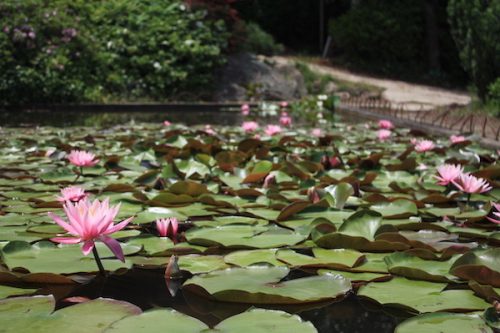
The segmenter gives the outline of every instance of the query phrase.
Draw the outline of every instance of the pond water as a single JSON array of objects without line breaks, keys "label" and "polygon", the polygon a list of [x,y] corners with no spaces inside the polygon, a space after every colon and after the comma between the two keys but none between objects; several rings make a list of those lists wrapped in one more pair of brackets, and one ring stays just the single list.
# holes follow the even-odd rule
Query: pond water
[{"label": "pond water", "polygon": [[[498,153],[467,141],[451,145],[446,138],[432,138],[434,147],[418,153],[410,140],[424,140],[406,128],[394,129],[389,140],[377,140],[377,124],[367,126],[359,121],[349,124],[339,121],[321,126],[321,134],[312,137],[308,125],[287,128],[279,135],[267,135],[262,129],[246,134],[239,126],[243,117],[236,111],[190,113],[64,114],[25,113],[1,117],[0,160],[0,299],[0,318],[0,322],[16,310],[9,305],[14,296],[30,295],[54,295],[56,313],[102,297],[131,303],[147,313],[155,309],[173,309],[216,329],[238,315],[251,312],[253,308],[282,311],[312,323],[317,332],[390,332],[411,318],[427,320],[424,314],[448,316],[440,322],[468,320],[478,332],[491,332],[491,320],[480,316],[500,294],[499,227],[486,218],[494,216],[494,204],[500,200]],[[126,256],[122,264],[102,243],[97,242],[108,277],[95,276],[98,267],[91,254],[83,257],[79,245],[57,245],[49,240],[67,231],[48,212],[67,218],[56,198],[60,189],[73,185],[81,186],[90,198],[122,205],[115,223],[133,215],[135,220],[114,235]],[[489,189],[468,195],[453,187],[436,184],[436,169],[445,163],[460,164],[478,177],[483,177]],[[68,161],[68,153],[74,149],[96,152],[100,163],[91,167],[74,168]],[[154,220],[175,216],[180,221],[178,233],[168,228],[169,237],[159,237]],[[178,255],[182,279],[165,279],[165,267],[172,253]],[[205,130],[206,123],[214,124],[214,134]],[[161,123],[168,118],[170,127]],[[10,290],[8,286],[27,290]]]}]

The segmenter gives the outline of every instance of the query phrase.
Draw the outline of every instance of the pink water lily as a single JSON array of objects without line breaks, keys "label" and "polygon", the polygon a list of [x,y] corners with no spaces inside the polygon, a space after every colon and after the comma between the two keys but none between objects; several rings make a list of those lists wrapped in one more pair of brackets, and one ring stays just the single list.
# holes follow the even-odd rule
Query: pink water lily
[{"label": "pink water lily", "polygon": [[322,135],[322,130],[319,128],[314,128],[311,133],[312,133],[313,136],[317,137],[321,137]]},{"label": "pink water lily", "polygon": [[65,188],[61,190],[61,196],[57,197],[57,201],[62,202],[70,201],[73,202],[77,202],[87,197],[88,195],[89,194],[85,193],[85,190],[80,187],[76,186],[71,186]]},{"label": "pink water lily", "polygon": [[487,217],[488,220],[494,223],[499,224],[500,224],[500,203],[492,203],[493,206],[496,210],[497,211],[492,213],[494,217],[494,218]]},{"label": "pink water lily", "polygon": [[450,137],[450,142],[451,140],[452,144],[455,144],[460,143],[466,141],[466,138],[463,136],[451,135]]},{"label": "pink water lily", "polygon": [[429,151],[435,148],[435,144],[432,141],[428,140],[424,140],[420,141],[417,141],[415,144],[415,150],[420,153],[422,153],[428,151]]},{"label": "pink water lily", "polygon": [[379,128],[384,129],[385,129],[389,130],[394,128],[394,126],[392,122],[388,120],[380,120],[378,123]]},{"label": "pink water lily", "polygon": [[248,132],[253,132],[259,128],[259,126],[257,122],[253,121],[242,122],[242,128],[245,132],[250,133]]},{"label": "pink water lily", "polygon": [[271,185],[276,183],[276,178],[274,174],[269,174],[265,177],[263,185],[264,188],[269,188]]},{"label": "pink water lily", "polygon": [[211,127],[212,126],[208,124],[206,125],[205,126],[204,130],[207,134],[212,135],[216,135],[216,134],[215,130]]},{"label": "pink water lily", "polygon": [[241,107],[241,112],[243,116],[248,116],[250,112],[250,106],[247,104],[243,104]]},{"label": "pink water lily", "polygon": [[170,121],[166,120],[163,122],[163,125],[167,127],[170,126],[171,126],[172,123]]},{"label": "pink water lily", "polygon": [[78,202],[74,203],[66,201],[64,208],[68,221],[64,220],[59,216],[50,212],[48,214],[56,223],[67,231],[73,237],[59,237],[51,238],[52,241],[64,244],[72,244],[83,243],[82,250],[83,254],[87,255],[94,249],[96,241],[101,241],[109,248],[118,259],[124,262],[124,256],[119,242],[113,238],[107,236],[124,228],[133,218],[133,216],[115,225],[113,221],[118,213],[121,204],[110,208],[108,198],[101,202],[97,199],[91,202],[86,198]]},{"label": "pink water lily", "polygon": [[282,126],[290,126],[292,123],[292,118],[287,114],[289,113],[283,112],[280,117],[279,121]]},{"label": "pink water lily", "polygon": [[284,101],[280,102],[280,107],[282,108],[286,108],[288,107],[288,103],[287,101]]},{"label": "pink water lily", "polygon": [[381,129],[377,131],[377,136],[380,141],[384,141],[390,138],[392,134],[393,133],[389,130],[385,129]]},{"label": "pink water lily", "polygon": [[68,156],[69,157],[67,157],[70,163],[76,166],[81,167],[90,167],[95,165],[100,161],[96,158],[95,154],[89,152],[77,150],[72,150]]},{"label": "pink water lily", "polygon": [[271,124],[266,126],[265,131],[266,135],[271,136],[273,136],[282,132],[282,130],[281,126],[277,125],[273,125]]},{"label": "pink water lily", "polygon": [[170,238],[175,239],[177,235],[178,227],[178,222],[177,218],[173,217],[171,218],[167,218],[157,219],[156,222],[156,227],[158,232],[161,237],[169,237],[170,235]]},{"label": "pink water lily", "polygon": [[463,172],[463,166],[457,165],[447,164],[445,164],[438,167],[437,170],[438,175],[434,177],[438,180],[437,184],[444,186],[445,186],[451,183],[459,177]]},{"label": "pink water lily", "polygon": [[462,174],[457,178],[451,182],[462,192],[471,194],[474,193],[483,193],[488,191],[492,189],[492,188],[485,179],[476,177],[470,174]]}]

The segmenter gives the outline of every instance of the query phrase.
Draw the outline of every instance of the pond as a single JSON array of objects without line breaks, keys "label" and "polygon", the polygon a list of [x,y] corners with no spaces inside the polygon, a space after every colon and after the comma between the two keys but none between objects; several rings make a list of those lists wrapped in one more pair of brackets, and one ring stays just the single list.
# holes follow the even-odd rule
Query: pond
[{"label": "pond", "polygon": [[[115,114],[84,119],[78,126],[69,126],[71,119],[58,119],[66,127],[30,126],[30,117],[10,121],[21,127],[2,127],[0,142],[0,319],[7,332],[54,330],[63,327],[89,332],[171,331],[176,332],[394,332],[491,332],[499,326],[494,301],[500,298],[499,226],[500,168],[498,154],[464,138],[427,137],[405,128],[394,128],[390,122],[350,123],[329,120],[308,125],[292,112],[293,121],[271,131],[266,124],[279,122],[279,118],[259,118],[255,111],[244,117],[232,111],[224,117],[192,112],[184,125],[177,116],[151,113],[147,119]],[[241,120],[260,122],[251,126],[239,127]],[[99,120],[105,125],[88,127]]]}]

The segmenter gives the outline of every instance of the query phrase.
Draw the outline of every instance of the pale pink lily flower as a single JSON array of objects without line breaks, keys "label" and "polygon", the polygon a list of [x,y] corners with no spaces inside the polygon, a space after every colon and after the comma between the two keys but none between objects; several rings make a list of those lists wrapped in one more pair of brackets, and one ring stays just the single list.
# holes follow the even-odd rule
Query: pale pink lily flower
[{"label": "pale pink lily flower", "polygon": [[457,178],[451,182],[461,191],[465,193],[483,193],[488,191],[492,189],[492,188],[485,179],[476,177],[470,174],[462,174]]},{"label": "pale pink lily flower", "polygon": [[280,107],[283,108],[287,108],[288,106],[288,102],[284,101],[280,102]]},{"label": "pale pink lily flower", "polygon": [[444,186],[445,186],[451,183],[459,177],[463,172],[463,166],[457,165],[447,164],[445,164],[438,167],[437,170],[438,175],[434,177],[438,180],[437,184]]},{"label": "pale pink lily flower", "polygon": [[253,138],[257,140],[260,140],[261,138],[260,134],[255,134]]},{"label": "pale pink lily flower", "polygon": [[276,183],[276,180],[275,175],[271,174],[269,174],[265,177],[263,185],[264,188],[269,188],[271,185]]},{"label": "pale pink lily flower", "polygon": [[341,160],[336,156],[329,156],[325,155],[321,158],[320,162],[326,170],[337,167],[338,166],[341,164]]},{"label": "pale pink lily flower", "polygon": [[463,136],[451,135],[450,137],[450,142],[451,140],[452,144],[455,144],[460,143],[466,141],[466,138]]},{"label": "pale pink lily flower", "polygon": [[292,118],[285,112],[283,112],[280,117],[279,121],[282,126],[290,126],[292,123]]},{"label": "pale pink lily flower", "polygon": [[314,204],[320,201],[321,199],[318,190],[314,187],[310,187],[309,189],[308,187],[307,193],[308,199]]},{"label": "pale pink lily flower", "polygon": [[379,128],[384,129],[385,129],[389,130],[394,128],[394,126],[392,122],[388,120],[380,120],[378,123]]},{"label": "pale pink lily flower", "polygon": [[89,152],[77,150],[72,150],[68,156],[69,157],[67,157],[70,163],[76,166],[81,167],[90,167],[96,165],[99,161],[94,154]]},{"label": "pale pink lily flower", "polygon": [[410,142],[412,145],[416,145],[418,141],[416,138],[412,138],[411,137]]},{"label": "pale pink lily flower", "polygon": [[492,203],[493,206],[496,210],[496,212],[493,212],[494,218],[487,217],[488,220],[494,223],[499,224],[500,224],[500,203]]},{"label": "pale pink lily flower", "polygon": [[421,163],[415,168],[420,171],[424,171],[428,169],[429,168],[426,164],[422,163]]},{"label": "pale pink lily flower", "polygon": [[377,136],[380,141],[384,141],[390,138],[392,134],[393,133],[389,130],[385,129],[381,129],[377,131]]},{"label": "pale pink lily flower", "polygon": [[248,132],[253,132],[259,128],[259,126],[257,122],[253,121],[242,122],[242,128],[245,132],[250,133]]},{"label": "pale pink lily flower", "polygon": [[266,126],[265,131],[266,135],[271,136],[273,136],[282,132],[282,128],[278,125],[273,125],[271,124]]},{"label": "pale pink lily flower", "polygon": [[45,157],[49,157],[57,150],[53,149],[48,149],[45,153]]},{"label": "pale pink lily flower", "polygon": [[415,150],[420,153],[422,153],[428,151],[429,151],[435,148],[435,144],[432,141],[428,140],[424,140],[416,142],[415,146]]},{"label": "pale pink lily flower", "polygon": [[166,237],[170,236],[170,238],[175,239],[176,236],[178,231],[178,222],[177,218],[173,217],[171,218],[167,218],[157,219],[156,222],[156,227],[158,232],[161,237]]},{"label": "pale pink lily flower", "polygon": [[212,135],[216,135],[216,133],[211,126],[211,125],[206,124],[204,129],[207,134]]},{"label": "pale pink lily flower", "polygon": [[57,197],[57,201],[62,202],[70,201],[73,202],[77,202],[86,198],[88,195],[81,187],[75,186],[71,186],[63,189],[61,189],[61,196]]},{"label": "pale pink lily flower", "polygon": [[165,126],[171,126],[172,124],[170,121],[166,120],[163,122],[164,127]]},{"label": "pale pink lily flower", "polygon": [[247,104],[243,104],[241,107],[241,112],[243,116],[248,116],[250,112],[250,106]]},{"label": "pale pink lily flower", "polygon": [[319,128],[314,128],[312,131],[312,135],[316,137],[321,137],[322,135],[322,130]]},{"label": "pale pink lily flower", "polygon": [[91,202],[86,198],[76,203],[67,201],[63,207],[67,217],[68,223],[57,215],[50,212],[48,214],[56,223],[67,231],[73,237],[59,237],[51,238],[52,241],[64,244],[75,244],[83,242],[82,251],[84,255],[88,255],[94,248],[96,241],[101,241],[109,248],[118,259],[124,262],[124,256],[119,242],[115,239],[107,236],[124,228],[133,218],[133,216],[115,225],[113,221],[118,213],[121,204],[110,208],[108,198],[101,202],[97,199]]}]

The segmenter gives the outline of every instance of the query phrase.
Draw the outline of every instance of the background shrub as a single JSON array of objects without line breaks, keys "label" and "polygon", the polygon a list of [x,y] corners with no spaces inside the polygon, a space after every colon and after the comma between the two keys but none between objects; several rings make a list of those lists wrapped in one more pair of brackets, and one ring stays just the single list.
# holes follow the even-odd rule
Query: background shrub
[{"label": "background shrub", "polygon": [[284,48],[283,45],[276,43],[273,36],[268,33],[261,28],[258,24],[253,22],[250,22],[245,25],[245,35],[246,37],[242,45],[243,50],[254,53],[259,54],[268,55],[268,56],[283,52]]},{"label": "background shrub", "polygon": [[173,96],[177,98],[195,98],[206,92],[208,83],[212,80],[214,68],[223,63],[224,59],[221,53],[226,46],[228,36],[223,20],[206,20],[207,10],[190,10],[181,0],[89,0],[7,0],[0,2],[0,104],[18,104],[147,99],[163,100]]}]

